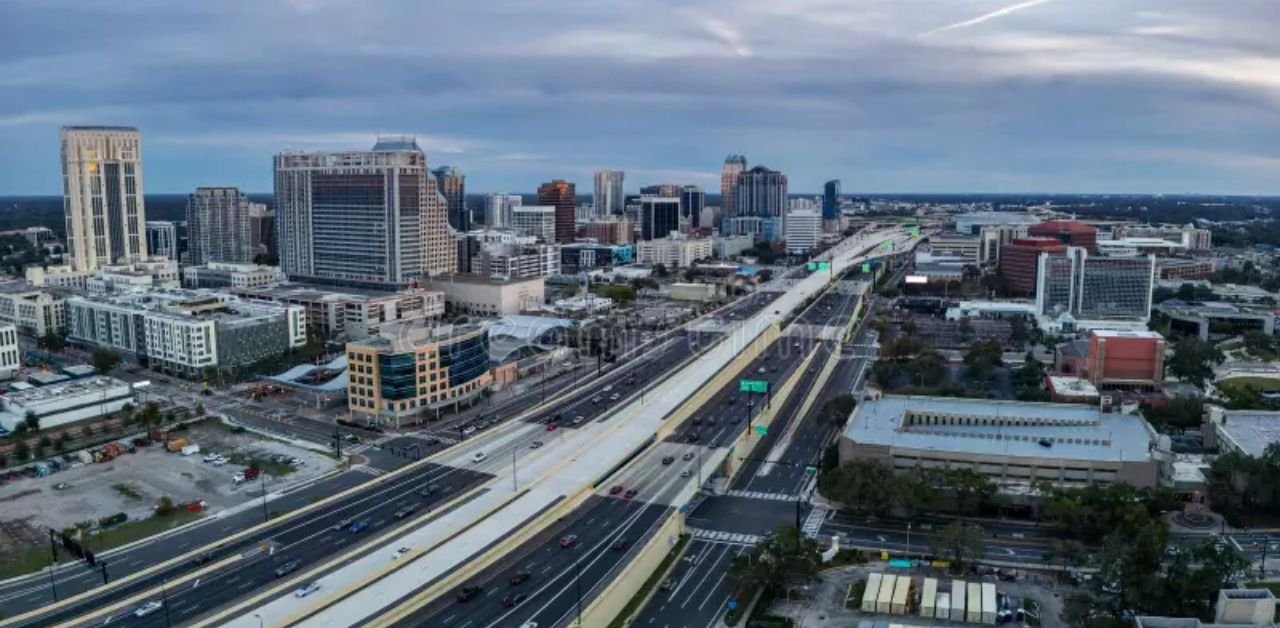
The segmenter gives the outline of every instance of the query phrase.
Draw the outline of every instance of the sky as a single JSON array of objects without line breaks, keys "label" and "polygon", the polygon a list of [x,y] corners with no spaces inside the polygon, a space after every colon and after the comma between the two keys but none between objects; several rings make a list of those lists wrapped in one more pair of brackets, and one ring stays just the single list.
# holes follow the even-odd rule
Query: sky
[{"label": "sky", "polygon": [[788,174],[792,193],[819,192],[825,179],[840,178],[845,192],[1280,193],[1280,3],[1275,0],[206,0],[0,0],[0,194],[59,194],[58,127],[73,124],[137,125],[142,131],[146,191],[187,192],[199,185],[233,185],[254,193],[272,190],[271,155],[286,150],[356,150],[370,147],[377,133],[416,135],[432,166],[451,164],[467,173],[467,191],[532,193],[539,182],[563,177],[590,194],[592,170],[624,169],[629,193],[656,182],[697,184],[718,192],[720,164],[731,152]]}]

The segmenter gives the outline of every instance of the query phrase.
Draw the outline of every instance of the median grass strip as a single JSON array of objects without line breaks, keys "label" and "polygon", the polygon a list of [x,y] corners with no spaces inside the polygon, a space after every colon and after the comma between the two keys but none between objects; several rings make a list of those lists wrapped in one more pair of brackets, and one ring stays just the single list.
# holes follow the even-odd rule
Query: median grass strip
[{"label": "median grass strip", "polygon": [[166,515],[158,515],[145,519],[125,523],[90,536],[85,544],[90,549],[99,552],[122,546],[152,536],[162,533],[200,518],[202,513],[178,509]]},{"label": "median grass strip", "polygon": [[649,599],[650,592],[665,578],[672,564],[682,556],[690,540],[690,536],[686,534],[681,536],[676,544],[655,570],[639,589],[635,595],[610,624],[610,628],[622,628],[627,625],[628,620],[639,611],[641,606]]}]

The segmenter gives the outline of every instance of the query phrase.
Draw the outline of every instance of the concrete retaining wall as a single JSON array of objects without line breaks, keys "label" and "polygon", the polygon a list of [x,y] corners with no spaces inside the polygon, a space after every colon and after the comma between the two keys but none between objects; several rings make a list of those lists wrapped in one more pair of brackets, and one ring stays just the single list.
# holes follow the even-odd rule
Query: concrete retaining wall
[{"label": "concrete retaining wall", "polygon": [[626,606],[639,592],[642,586],[661,564],[676,543],[679,533],[683,528],[683,514],[675,510],[640,551],[588,606],[583,613],[582,626],[607,626],[624,610]]}]

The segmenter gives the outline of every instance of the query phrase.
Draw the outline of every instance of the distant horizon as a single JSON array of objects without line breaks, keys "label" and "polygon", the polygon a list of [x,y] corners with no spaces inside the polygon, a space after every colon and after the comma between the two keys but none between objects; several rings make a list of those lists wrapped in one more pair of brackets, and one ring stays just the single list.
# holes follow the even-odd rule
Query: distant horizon
[{"label": "distant horizon", "polygon": [[[1175,198],[1227,198],[1280,200],[1280,193],[1225,193],[1193,192],[867,192],[842,190],[840,197],[938,197],[943,196],[966,197],[1150,197]],[[61,194],[0,193],[0,199],[39,198],[61,198]],[[505,190],[493,191],[468,191],[467,196],[487,196],[491,194],[503,194],[527,196],[537,196],[536,192],[521,192]],[[195,188],[191,191],[179,192],[159,191],[145,191],[143,196],[189,196]],[[798,192],[788,191],[788,197],[822,197],[822,192]],[[244,194],[252,196],[274,196],[274,192],[251,191],[240,189]],[[595,193],[575,192],[575,198],[593,198]],[[705,196],[719,198],[720,192],[712,192],[704,188]],[[624,192],[628,196],[640,196],[639,192]]]}]

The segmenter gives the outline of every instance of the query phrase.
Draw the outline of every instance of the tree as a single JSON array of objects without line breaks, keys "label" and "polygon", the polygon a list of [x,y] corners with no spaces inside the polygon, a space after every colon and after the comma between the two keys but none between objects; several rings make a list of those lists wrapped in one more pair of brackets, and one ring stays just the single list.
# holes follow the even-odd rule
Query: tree
[{"label": "tree", "polygon": [[1244,346],[1249,353],[1260,359],[1269,360],[1274,359],[1277,351],[1277,343],[1275,338],[1260,330],[1249,330],[1244,334],[1243,341]]},{"label": "tree", "polygon": [[1214,376],[1213,368],[1224,361],[1225,357],[1221,350],[1216,346],[1198,338],[1189,336],[1176,341],[1173,345],[1173,354],[1166,365],[1170,373],[1181,380],[1203,389],[1205,385]]},{"label": "tree", "polygon": [[857,513],[866,514],[884,515],[888,514],[893,503],[895,481],[892,469],[884,465],[865,461],[852,461],[819,478],[819,489],[822,495],[847,507]]},{"label": "tree", "polygon": [[140,415],[142,423],[145,427],[151,428],[159,425],[162,419],[160,410],[157,404],[153,402],[149,402],[144,405]]},{"label": "tree", "polygon": [[736,590],[749,590],[758,589],[779,594],[789,588],[808,584],[817,579],[821,562],[819,545],[792,526],[780,526],[759,542],[751,552],[736,557],[729,570],[729,578]]},{"label": "tree", "polygon": [[958,331],[962,338],[967,340],[973,333],[973,328],[972,323],[968,317],[963,317],[959,319],[958,326]]},{"label": "tree", "polygon": [[992,340],[973,344],[966,353],[964,360],[966,378],[984,387],[990,379],[995,368],[1003,364],[1002,359],[1003,348],[998,341]]},{"label": "tree", "polygon": [[982,528],[975,524],[969,524],[961,521],[957,521],[943,528],[930,537],[930,546],[933,553],[950,561],[954,570],[958,571],[970,562],[982,556],[985,550],[985,545]]},{"label": "tree", "polygon": [[102,349],[95,349],[92,354],[92,361],[95,368],[99,373],[107,374],[121,361],[120,355],[110,350]]},{"label": "tree", "polygon": [[205,406],[201,403],[197,403],[195,409],[195,414],[197,417],[201,417],[205,415],[205,410],[206,412]]},{"label": "tree", "polygon": [[1158,428],[1169,428],[1184,429],[1197,427],[1202,423],[1204,412],[1204,404],[1201,399],[1193,397],[1175,397],[1161,407],[1149,406],[1144,407],[1142,411],[1145,418],[1154,426]]},{"label": "tree", "polygon": [[25,439],[18,441],[13,450],[13,454],[16,461],[21,464],[25,462],[30,458],[31,452],[30,448]]},{"label": "tree", "polygon": [[166,516],[173,513],[175,509],[175,506],[172,499],[168,496],[163,496],[159,499],[154,513],[158,516]]},{"label": "tree", "polygon": [[1030,336],[1026,319],[1020,316],[1015,316],[1010,321],[1010,341],[1018,347],[1022,347],[1029,340]]},{"label": "tree", "polygon": [[823,406],[821,412],[821,416],[828,422],[838,427],[842,427],[847,421],[856,406],[856,400],[851,394],[843,394],[827,401]]},{"label": "tree", "polygon": [[653,266],[653,274],[660,278],[664,278],[668,276],[670,271],[664,263],[658,263]]},{"label": "tree", "polygon": [[65,347],[66,343],[64,337],[60,334],[54,331],[49,331],[38,339],[37,346],[53,352],[61,352]]},{"label": "tree", "polygon": [[34,411],[29,410],[24,414],[23,424],[28,431],[37,432],[40,428],[40,420]]}]

